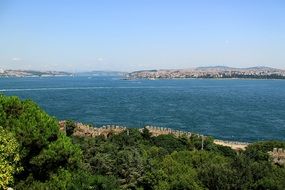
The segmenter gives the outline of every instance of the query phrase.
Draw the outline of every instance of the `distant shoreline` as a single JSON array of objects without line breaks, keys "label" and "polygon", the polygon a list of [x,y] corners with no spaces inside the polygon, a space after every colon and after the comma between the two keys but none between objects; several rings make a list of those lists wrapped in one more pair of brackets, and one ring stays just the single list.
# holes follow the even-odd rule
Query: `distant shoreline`
[{"label": "distant shoreline", "polygon": [[[156,80],[285,80],[285,78],[154,78],[156,79],[148,78],[128,78],[120,77],[121,79],[119,80],[128,80],[132,81],[137,80],[143,80],[147,81]],[[47,75],[43,76],[0,76],[0,79],[15,78],[46,78],[63,77],[103,77],[101,76],[94,76],[92,75],[88,76],[68,75]],[[112,76],[103,76],[106,77],[114,77]]]},{"label": "distant shoreline", "polygon": [[73,75],[58,75],[54,74],[56,75],[0,75],[0,78],[41,78],[56,77],[73,77]]},{"label": "distant shoreline", "polygon": [[137,71],[129,73],[126,77],[130,79],[136,79],[141,78],[153,80],[160,79],[180,79],[193,78],[197,79],[202,78],[202,79],[206,78],[213,79],[229,79],[227,78],[234,79],[285,79],[285,70],[267,67],[259,67],[241,68],[237,68],[218,66],[213,67],[200,67],[189,69],[179,69],[173,70],[175,69],[155,70],[145,70]]},{"label": "distant shoreline", "polygon": [[214,143],[218,145],[226,146],[231,148],[235,150],[245,150],[248,145],[249,145],[251,144],[247,142],[233,141],[229,141],[217,139],[214,139]]},{"label": "distant shoreline", "polygon": [[130,79],[126,78],[121,79],[124,80],[285,80],[285,78],[256,78],[157,78],[153,79],[145,78],[134,78]]}]

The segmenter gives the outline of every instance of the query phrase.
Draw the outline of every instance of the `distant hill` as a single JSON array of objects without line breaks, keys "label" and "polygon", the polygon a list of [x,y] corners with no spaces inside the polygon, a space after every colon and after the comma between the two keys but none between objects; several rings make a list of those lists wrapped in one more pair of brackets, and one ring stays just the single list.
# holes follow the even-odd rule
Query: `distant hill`
[{"label": "distant hill", "polygon": [[222,70],[230,70],[235,68],[224,66],[209,66],[207,67],[198,67],[194,69],[197,70],[209,70],[213,69]]},{"label": "distant hill", "polygon": [[165,79],[186,78],[234,78],[257,79],[285,79],[285,70],[278,69],[269,67],[259,67],[241,68],[237,68],[222,66],[213,66],[209,67],[200,67],[189,69],[178,69],[154,70],[150,70],[136,71],[128,74],[127,77],[129,79]]},{"label": "distant hill", "polygon": [[82,72],[74,73],[58,71],[45,71],[27,70],[6,70],[0,69],[0,77],[35,77],[54,76],[124,76],[128,73],[125,72],[115,71],[98,71]]},{"label": "distant hill", "polygon": [[284,73],[284,70],[274,68],[270,67],[260,66],[254,67],[242,68],[238,68],[223,66],[210,66],[208,67],[199,67],[195,68],[195,70],[199,70],[212,71],[216,70],[225,71],[244,71],[248,70],[263,71],[283,71]]},{"label": "distant hill", "polygon": [[78,76],[124,76],[128,73],[125,72],[115,71],[92,71],[88,72],[79,72],[75,74]]},{"label": "distant hill", "polygon": [[36,77],[53,76],[67,76],[72,75],[71,73],[59,71],[44,71],[26,70],[6,70],[0,69],[0,77]]}]

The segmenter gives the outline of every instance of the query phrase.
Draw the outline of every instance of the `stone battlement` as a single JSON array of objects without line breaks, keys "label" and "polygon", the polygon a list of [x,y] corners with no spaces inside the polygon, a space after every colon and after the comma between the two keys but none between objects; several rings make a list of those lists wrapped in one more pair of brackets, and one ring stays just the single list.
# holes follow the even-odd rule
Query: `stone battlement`
[{"label": "stone battlement", "polygon": [[[76,126],[73,135],[76,136],[84,136],[91,137],[102,136],[100,135],[107,137],[112,134],[117,134],[121,133],[126,130],[127,130],[127,127],[123,126],[115,125],[105,125],[101,127],[95,127],[76,122],[75,124]],[[147,129],[148,129],[152,136],[166,135],[170,134],[175,136],[176,137],[180,137],[184,136],[188,138],[189,138],[193,135],[197,136],[198,137],[203,137],[207,138],[208,137],[198,134],[194,134],[190,132],[177,130],[172,129],[168,128],[153,126],[146,126],[143,128],[138,129],[141,133],[145,127]],[[216,139],[215,138],[214,143],[219,145],[228,146],[235,150],[245,150],[245,148],[251,143],[232,141],[225,141]],[[61,131],[65,132],[65,121],[60,121],[59,123]]]},{"label": "stone battlement", "polygon": [[[87,125],[77,122],[74,124],[76,125],[73,135],[76,136],[82,136],[93,137],[102,135],[106,137],[111,134],[118,134],[126,130],[126,127],[122,126],[114,125],[105,125],[99,128]],[[65,131],[65,121],[61,121],[59,122],[60,126],[61,131]]]},{"label": "stone battlement", "polygon": [[274,163],[282,165],[285,165],[285,149],[281,148],[274,148],[273,151],[270,151],[268,152],[271,157],[272,158]]},{"label": "stone battlement", "polygon": [[[146,126],[145,128],[149,130],[149,132],[153,135],[151,136],[155,136],[171,134],[177,137],[183,136],[187,136],[186,137],[190,138],[192,134],[191,132],[187,132],[183,131],[175,130],[168,128],[159,127],[153,126]],[[140,131],[144,130],[142,129],[144,128],[140,129]]]}]

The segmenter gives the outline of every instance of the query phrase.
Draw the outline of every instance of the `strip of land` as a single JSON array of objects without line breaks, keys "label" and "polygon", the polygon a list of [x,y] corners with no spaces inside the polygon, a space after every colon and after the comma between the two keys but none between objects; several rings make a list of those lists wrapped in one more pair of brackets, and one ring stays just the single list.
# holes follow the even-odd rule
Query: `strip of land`
[{"label": "strip of land", "polygon": [[41,77],[58,76],[68,76],[72,75],[71,73],[59,71],[44,71],[26,70],[5,70],[0,68],[0,77]]},{"label": "strip of land", "polygon": [[214,142],[216,144],[224,146],[227,146],[233,149],[234,150],[245,150],[246,148],[250,143],[245,142],[231,141],[227,141],[215,139]]},{"label": "strip of land", "polygon": [[214,67],[201,67],[190,69],[176,69],[178,70],[173,69],[169,70],[145,70],[132,72],[127,75],[127,79],[148,79],[152,80],[157,79],[174,79],[197,78],[225,78],[225,79],[229,78],[252,79],[285,79],[285,70],[267,67],[262,67],[240,68],[236,68],[220,66],[216,66]]}]

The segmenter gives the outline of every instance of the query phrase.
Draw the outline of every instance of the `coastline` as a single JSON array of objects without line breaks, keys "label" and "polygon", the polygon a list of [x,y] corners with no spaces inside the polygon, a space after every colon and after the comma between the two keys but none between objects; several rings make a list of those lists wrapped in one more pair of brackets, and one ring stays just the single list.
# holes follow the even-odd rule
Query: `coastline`
[{"label": "coastline", "polygon": [[251,144],[247,142],[233,141],[227,141],[218,139],[214,139],[214,143],[218,145],[226,146],[232,148],[234,150],[245,150],[248,145],[249,145]]},{"label": "coastline", "polygon": [[122,80],[285,80],[285,78],[281,79],[283,78],[122,78]]}]

